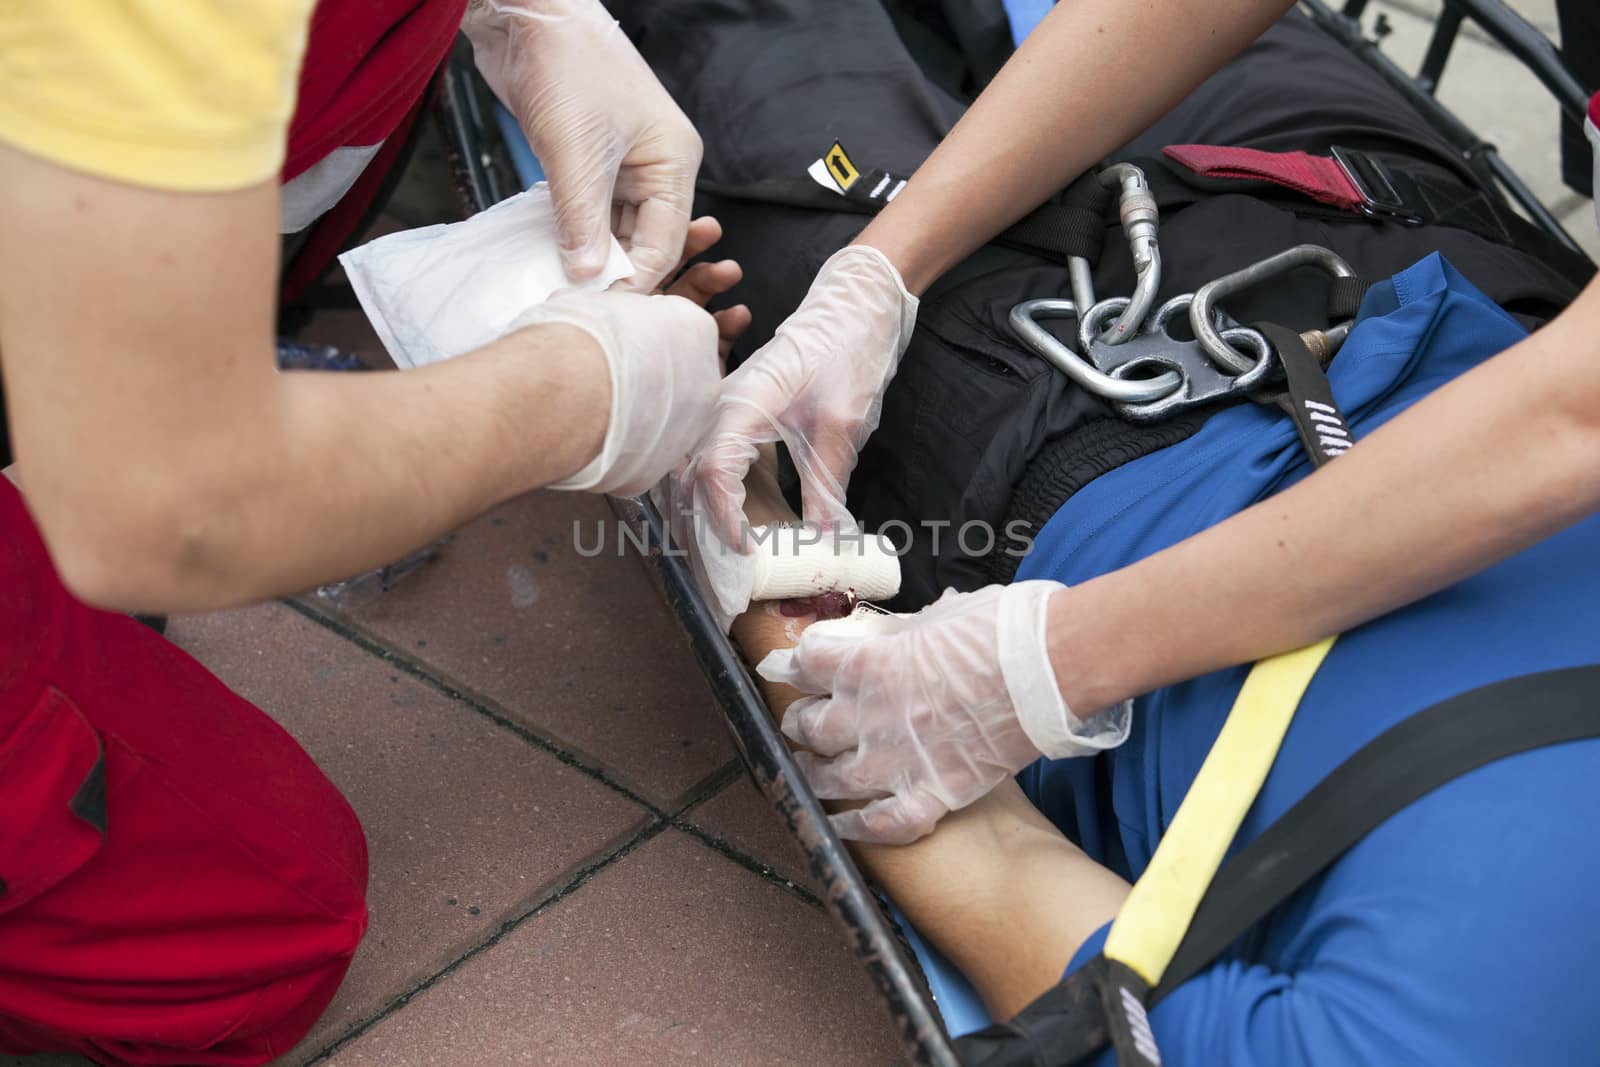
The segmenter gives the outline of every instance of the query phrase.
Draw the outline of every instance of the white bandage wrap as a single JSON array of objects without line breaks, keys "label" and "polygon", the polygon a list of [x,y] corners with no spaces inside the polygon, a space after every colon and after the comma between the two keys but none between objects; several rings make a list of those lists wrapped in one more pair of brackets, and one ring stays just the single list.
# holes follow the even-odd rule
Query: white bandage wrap
[{"label": "white bandage wrap", "polygon": [[[1087,720],[1079,719],[1065,703],[1051,666],[1046,639],[1046,619],[1049,597],[1006,596],[1001,602],[997,622],[1000,668],[1023,731],[1045,757],[1059,759],[1088,755],[1121,745],[1127,738],[1131,722],[1132,701],[1127,700],[1090,716]],[[1009,586],[1008,593],[1027,583]]]},{"label": "white bandage wrap", "polygon": [[882,600],[898,594],[901,580],[899,560],[892,547],[873,534],[835,536],[804,525],[755,527],[749,536],[753,545],[754,580],[750,596],[751,600],[775,600],[810,596],[831,592],[846,592],[861,600]]}]

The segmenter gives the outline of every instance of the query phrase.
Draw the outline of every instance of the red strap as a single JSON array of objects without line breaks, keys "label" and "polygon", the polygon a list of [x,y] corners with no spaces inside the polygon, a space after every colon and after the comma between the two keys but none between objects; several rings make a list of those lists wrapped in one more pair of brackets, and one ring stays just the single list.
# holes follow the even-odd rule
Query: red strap
[{"label": "red strap", "polygon": [[1591,99],[1589,105],[1587,115],[1588,121],[1591,126],[1600,127],[1600,92],[1597,92]]},{"label": "red strap", "polygon": [[1294,190],[1318,202],[1358,213],[1366,197],[1335,160],[1300,151],[1276,153],[1247,148],[1201,145],[1175,145],[1163,149],[1167,157],[1199,175],[1210,178],[1264,181]]}]

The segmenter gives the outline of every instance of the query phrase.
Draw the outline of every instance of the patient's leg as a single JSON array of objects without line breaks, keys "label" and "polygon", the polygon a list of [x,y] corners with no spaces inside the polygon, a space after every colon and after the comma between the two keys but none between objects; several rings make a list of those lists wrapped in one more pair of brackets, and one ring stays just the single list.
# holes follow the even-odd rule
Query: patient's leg
[{"label": "patient's leg", "polygon": [[[1008,780],[982,800],[945,818],[934,833],[908,846],[852,845],[852,852],[920,931],[970,979],[994,1017],[1006,1020],[1056,982],[1078,947],[1115,914],[1127,892],[1127,884],[1087,857],[1034,808],[1014,781]],[[732,635],[752,663],[773,650],[792,646],[815,616],[785,614],[779,602],[756,603],[733,623]],[[746,482],[746,514],[754,526],[795,518],[778,491],[771,451],[766,452]],[[760,682],[772,713],[779,718],[799,694],[788,686]]]}]

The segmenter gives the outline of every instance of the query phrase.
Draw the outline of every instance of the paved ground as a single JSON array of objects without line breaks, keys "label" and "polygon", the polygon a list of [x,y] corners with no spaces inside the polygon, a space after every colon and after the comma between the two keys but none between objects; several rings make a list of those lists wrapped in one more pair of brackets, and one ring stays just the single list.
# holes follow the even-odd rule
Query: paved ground
[{"label": "paved ground", "polygon": [[[458,531],[436,561],[381,597],[342,606],[313,598],[173,622],[170,637],[286,725],[347,793],[366,825],[372,850],[371,931],[337,1000],[310,1037],[280,1063],[400,1067],[546,1063],[878,1064],[894,1061],[897,1047],[874,994],[807,886],[800,857],[742,774],[703,679],[636,559],[580,556],[573,548],[574,522],[584,524],[586,542],[609,515],[602,502],[564,494],[532,494]],[[1523,71],[1482,38],[1468,37],[1447,71],[1440,94],[1515,163],[1598,256],[1590,204],[1560,188],[1555,164],[1555,111]],[[1409,64],[1420,58],[1426,39],[1426,0],[1379,4],[1395,31],[1385,47]],[[437,181],[417,180],[403,189],[386,227],[434,222],[450,202]],[[323,314],[307,335],[370,353],[376,345],[356,312]],[[0,1067],[67,1067],[82,1061],[63,1057],[0,1058]],[[1553,33],[1553,0],[1520,0],[1519,7]],[[434,153],[420,159],[419,176],[442,172]]]}]

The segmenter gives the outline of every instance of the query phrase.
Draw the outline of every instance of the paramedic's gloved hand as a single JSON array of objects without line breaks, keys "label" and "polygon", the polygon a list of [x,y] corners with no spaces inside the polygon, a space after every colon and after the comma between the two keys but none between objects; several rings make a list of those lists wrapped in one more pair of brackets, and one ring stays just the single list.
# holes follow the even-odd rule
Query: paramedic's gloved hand
[{"label": "paramedic's gloved hand", "polygon": [[588,294],[569,291],[536,306],[513,322],[511,330],[558,321],[582,329],[595,339],[605,355],[611,378],[610,418],[601,450],[584,468],[549,488],[583,490],[630,497],[645,492],[678,464],[691,448],[715,407],[721,383],[718,350],[718,322],[702,308],[684,297],[608,291]]},{"label": "paramedic's gloved hand", "polygon": [[803,519],[829,527],[854,525],[844,503],[847,482],[863,443],[878,425],[884,392],[911,337],[918,305],[887,258],[871,246],[849,245],[825,261],[799,308],[777,329],[776,336],[727,377],[715,421],[686,472],[683,488],[692,494],[696,511],[710,522],[701,547],[715,595],[730,618],[748,605],[748,546],[743,535],[743,482],[761,444],[784,441],[801,477]]},{"label": "paramedic's gloved hand", "polygon": [[930,832],[943,815],[977,801],[1004,779],[1043,755],[1060,758],[1089,754],[1118,745],[1126,738],[1131,710],[1127,702],[1083,722],[1064,704],[1045,645],[1046,610],[1050,597],[1065,588],[1051,581],[1029,581],[960,595],[952,590],[917,615],[853,618],[811,625],[793,649],[773,652],[758,666],[762,676],[812,695],[790,706],[781,726],[786,735],[809,750],[796,756],[819,798],[868,800],[866,807],[830,816],[841,838],[905,845]]},{"label": "paramedic's gloved hand", "polygon": [[569,276],[577,280],[595,276],[606,262],[608,233],[615,231],[636,269],[624,286],[640,292],[652,291],[679,259],[689,221],[702,144],[697,133],[599,0],[472,0],[462,27],[472,42],[477,65],[495,94],[517,117],[548,178],[557,213],[562,253]]}]

